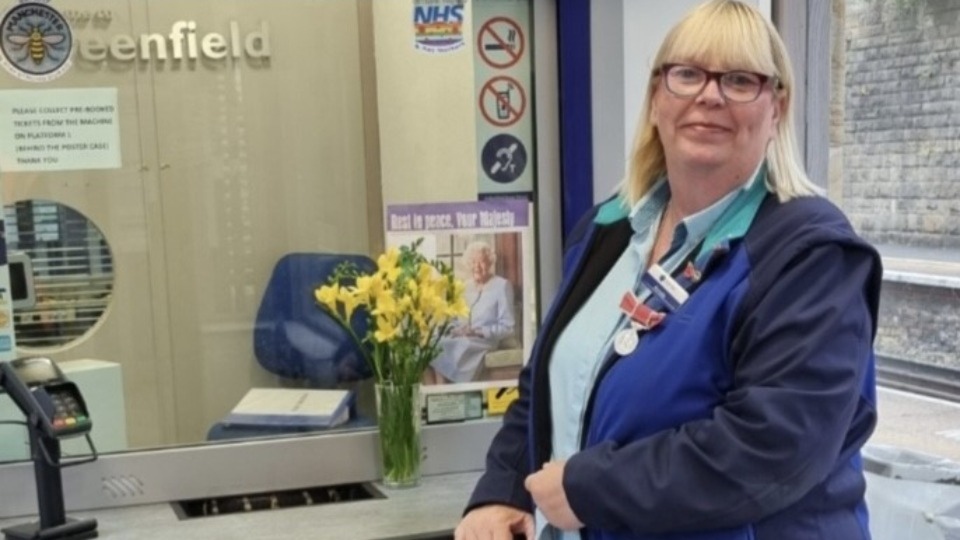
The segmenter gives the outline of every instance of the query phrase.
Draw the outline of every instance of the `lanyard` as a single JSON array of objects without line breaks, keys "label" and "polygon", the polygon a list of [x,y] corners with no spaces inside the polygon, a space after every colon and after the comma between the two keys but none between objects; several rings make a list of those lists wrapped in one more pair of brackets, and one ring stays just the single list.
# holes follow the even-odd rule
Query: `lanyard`
[{"label": "lanyard", "polygon": [[713,267],[713,263],[723,257],[729,250],[729,242],[723,242],[705,255],[697,257],[703,246],[702,240],[679,265],[672,275],[668,274],[658,265],[653,264],[640,281],[652,291],[644,303],[639,302],[632,291],[627,291],[621,299],[619,308],[628,318],[628,326],[615,333],[613,344],[615,351],[621,356],[625,356],[633,352],[639,343],[641,334],[658,326],[667,317],[667,312],[676,310],[702,282],[708,270]]},{"label": "lanyard", "polygon": [[[676,311],[684,303],[721,259],[729,253],[731,240],[742,237],[746,232],[767,193],[764,178],[756,178],[750,188],[740,193],[722,214],[703,240],[681,262],[671,275],[657,264],[653,264],[641,277],[641,281],[651,292],[645,302],[639,302],[631,289],[620,299],[619,309],[628,317],[629,325],[614,336],[614,350],[622,356],[632,353],[638,344],[641,333],[648,331],[660,324],[669,312]],[[761,170],[759,175],[765,175],[766,170]]]}]

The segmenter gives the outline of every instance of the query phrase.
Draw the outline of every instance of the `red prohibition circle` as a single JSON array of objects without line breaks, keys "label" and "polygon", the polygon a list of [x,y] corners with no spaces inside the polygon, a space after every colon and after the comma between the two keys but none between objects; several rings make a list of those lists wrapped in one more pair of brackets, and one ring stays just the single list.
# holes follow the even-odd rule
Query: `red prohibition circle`
[{"label": "red prohibition circle", "polygon": [[[483,24],[477,34],[477,49],[482,59],[491,67],[503,69],[511,67],[517,63],[523,55],[525,48],[525,39],[524,34],[518,23],[506,17],[499,16],[490,19]],[[504,63],[494,61],[492,58],[488,57],[484,48],[484,38],[486,33],[489,33],[500,45],[504,46],[504,50],[511,58]],[[494,30],[492,24],[501,22],[513,27],[516,30],[518,38],[518,47],[515,53],[510,49],[505,47],[506,43]]]},{"label": "red prohibition circle", "polygon": [[[526,99],[525,92],[521,84],[514,78],[507,76],[498,76],[491,79],[484,84],[480,91],[478,103],[481,113],[488,122],[496,126],[505,127],[515,124],[524,114],[526,105]],[[485,97],[488,91],[492,93],[495,100],[499,102],[500,98],[497,94],[494,84],[502,81],[511,84],[517,89],[520,97],[520,104],[519,108],[513,108],[508,103],[504,105],[510,113],[506,119],[498,119],[489,114],[485,106]]]}]

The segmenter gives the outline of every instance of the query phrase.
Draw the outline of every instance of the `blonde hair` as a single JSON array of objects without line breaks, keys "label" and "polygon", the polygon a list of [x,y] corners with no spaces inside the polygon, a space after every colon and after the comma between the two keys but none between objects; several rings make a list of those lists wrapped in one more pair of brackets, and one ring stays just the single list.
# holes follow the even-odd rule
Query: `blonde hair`
[{"label": "blonde hair", "polygon": [[660,69],[663,64],[676,61],[685,62],[695,61],[756,71],[777,78],[776,90],[784,100],[785,110],[779,121],[776,135],[767,147],[767,186],[782,202],[795,197],[815,195],[822,191],[807,177],[800,160],[795,135],[793,112],[794,86],[792,67],[785,45],[773,25],[755,8],[736,0],[711,0],[690,11],[667,35],[656,56],[629,162],[628,173],[621,187],[621,194],[632,207],[666,172],[665,153],[656,128],[650,120],[653,93],[660,80]]}]

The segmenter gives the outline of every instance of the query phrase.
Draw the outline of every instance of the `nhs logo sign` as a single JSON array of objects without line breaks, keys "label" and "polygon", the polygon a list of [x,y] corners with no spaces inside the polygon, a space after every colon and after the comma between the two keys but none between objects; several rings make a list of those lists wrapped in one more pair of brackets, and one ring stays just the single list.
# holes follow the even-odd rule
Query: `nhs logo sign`
[{"label": "nhs logo sign", "polygon": [[441,53],[455,50],[464,46],[463,26],[465,14],[465,0],[415,0],[414,4],[413,19],[415,42],[415,47],[419,50],[431,53]]}]

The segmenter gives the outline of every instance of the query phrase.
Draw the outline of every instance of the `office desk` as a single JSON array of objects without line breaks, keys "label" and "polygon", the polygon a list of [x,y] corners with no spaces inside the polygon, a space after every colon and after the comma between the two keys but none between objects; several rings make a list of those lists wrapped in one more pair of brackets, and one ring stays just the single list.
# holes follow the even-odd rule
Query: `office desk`
[{"label": "office desk", "polygon": [[[170,504],[157,504],[68,514],[75,518],[96,518],[99,523],[100,538],[148,540],[271,539],[307,538],[321,540],[445,539],[456,525],[479,474],[473,472],[425,477],[419,487],[391,491],[377,485],[387,498],[285,509],[179,520]],[[0,529],[15,525],[35,518],[0,520]]]}]

